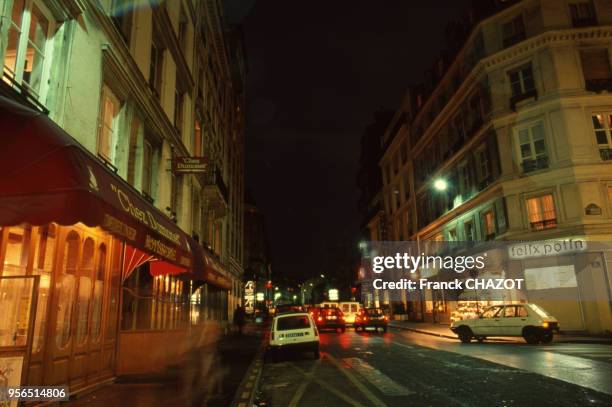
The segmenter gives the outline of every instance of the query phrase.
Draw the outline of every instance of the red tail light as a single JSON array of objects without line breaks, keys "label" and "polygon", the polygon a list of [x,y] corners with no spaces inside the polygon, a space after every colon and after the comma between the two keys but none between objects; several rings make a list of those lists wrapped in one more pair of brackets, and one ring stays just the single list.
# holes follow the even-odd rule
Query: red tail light
[{"label": "red tail light", "polygon": [[317,319],[317,321],[322,321],[322,317],[319,316]]},{"label": "red tail light", "polygon": [[385,321],[389,320],[388,319],[388,316],[384,316]]}]

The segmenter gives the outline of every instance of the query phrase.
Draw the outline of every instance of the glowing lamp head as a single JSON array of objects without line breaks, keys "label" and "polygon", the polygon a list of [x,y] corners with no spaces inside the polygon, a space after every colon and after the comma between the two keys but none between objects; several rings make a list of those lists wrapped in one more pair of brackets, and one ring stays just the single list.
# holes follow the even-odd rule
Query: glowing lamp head
[{"label": "glowing lamp head", "polygon": [[441,191],[445,191],[448,187],[446,180],[442,179],[436,179],[433,185],[436,190]]}]

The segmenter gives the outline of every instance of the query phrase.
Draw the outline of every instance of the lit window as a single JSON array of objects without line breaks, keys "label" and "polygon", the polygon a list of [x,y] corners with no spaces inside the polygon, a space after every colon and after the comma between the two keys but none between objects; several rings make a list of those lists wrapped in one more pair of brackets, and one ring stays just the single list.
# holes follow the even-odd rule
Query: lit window
[{"label": "lit window", "polygon": [[522,166],[523,172],[528,172],[549,167],[548,166],[548,158],[546,145],[544,137],[543,123],[539,122],[529,127],[523,128],[518,131],[518,137],[519,159]]},{"label": "lit window", "polygon": [[592,115],[592,121],[594,129],[595,137],[600,152],[601,160],[608,160],[612,159],[612,114],[605,114],[596,114]]},{"label": "lit window", "polygon": [[24,86],[30,94],[34,95],[40,100],[44,99],[49,70],[48,63],[51,50],[50,37],[52,23],[48,13],[44,12],[37,2],[21,0],[14,0],[11,16],[8,20],[8,32],[3,65],[3,80],[9,84],[15,84]]},{"label": "lit window", "polygon": [[495,215],[493,209],[489,209],[483,213],[483,223],[485,235],[486,239],[488,240],[492,239],[495,235]]},{"label": "lit window", "polygon": [[115,129],[120,107],[119,101],[112,91],[107,86],[103,86],[101,100],[101,104],[99,120],[98,143],[98,154],[108,161],[112,163],[114,158],[112,153],[116,137]]},{"label": "lit window", "polygon": [[556,227],[557,225],[556,211],[552,194],[544,195],[528,199],[526,201],[529,223],[532,230],[542,230]]},{"label": "lit window", "polygon": [[193,156],[202,156],[202,132],[201,125],[199,120],[196,120],[195,123],[194,133],[193,148],[193,153],[192,151]]}]

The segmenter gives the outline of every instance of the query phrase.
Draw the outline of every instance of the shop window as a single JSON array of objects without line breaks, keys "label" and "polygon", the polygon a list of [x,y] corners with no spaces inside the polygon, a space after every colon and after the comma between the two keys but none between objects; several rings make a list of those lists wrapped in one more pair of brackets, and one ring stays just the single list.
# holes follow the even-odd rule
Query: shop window
[{"label": "shop window", "polygon": [[35,95],[37,99],[42,100],[47,87],[51,46],[50,42],[52,26],[52,20],[48,12],[36,1],[14,0],[10,20],[8,20],[8,32],[3,67],[3,80],[9,84],[15,84],[24,86],[29,94]]},{"label": "shop window", "polygon": [[548,194],[531,198],[526,200],[529,224],[532,230],[541,230],[553,228],[557,227],[557,219],[555,206],[553,196],[552,194]]},{"label": "shop window", "polygon": [[583,1],[581,2],[569,4],[573,27],[585,27],[590,26],[597,25],[597,20],[594,7],[591,1]]},{"label": "shop window", "polygon": [[76,294],[75,286],[80,246],[80,238],[77,232],[71,230],[65,240],[62,264],[55,287],[56,291],[57,312],[56,321],[56,336],[55,341],[57,347],[63,348],[68,344],[71,334],[71,324],[73,305]]},{"label": "shop window", "polygon": [[612,73],[610,65],[608,49],[604,48],[600,48],[596,49],[585,49],[580,51],[581,61],[586,90],[595,92],[599,92],[605,90],[610,91],[612,88]]},{"label": "shop window", "polygon": [[87,238],[84,243],[79,272],[77,306],[77,313],[76,338],[77,344],[82,344],[87,338],[87,333],[89,318],[89,307],[91,298],[92,286],[92,276],[94,269],[94,262],[95,244],[92,238]]},{"label": "shop window", "polygon": [[521,164],[522,171],[526,173],[537,170],[547,168],[549,163],[547,149],[544,136],[544,130],[542,122],[539,122],[535,124],[518,130],[518,138],[519,160]]},{"label": "shop window", "polygon": [[108,86],[104,85],[102,89],[100,112],[99,120],[98,141],[97,151],[99,155],[109,162],[113,164],[114,156],[114,150],[117,137],[118,117],[120,109],[119,99],[115,95]]},{"label": "shop window", "polygon": [[121,282],[122,268],[122,256],[121,256],[123,244],[120,240],[114,239],[113,238],[111,255],[110,286],[108,300],[105,336],[105,341],[110,341],[115,339],[117,330],[117,322],[119,307],[119,291]]},{"label": "shop window", "polygon": [[596,142],[598,147],[601,159],[606,161],[612,159],[612,114],[606,113],[596,114],[592,115],[592,120]]},{"label": "shop window", "polygon": [[522,15],[519,15],[512,20],[502,25],[503,43],[503,47],[508,47],[513,45],[525,39],[526,38],[525,27]]},{"label": "shop window", "polygon": [[32,350],[34,354],[41,351],[44,342],[48,303],[51,277],[54,266],[56,243],[56,226],[52,224],[41,226],[38,230],[32,275],[40,275],[39,290],[34,334]]},{"label": "shop window", "polygon": [[16,226],[8,228],[7,235],[6,251],[4,261],[2,273],[3,276],[21,276],[26,275],[28,262],[30,254],[30,245],[32,237],[32,227],[26,225],[24,226]]},{"label": "shop window", "polygon": [[99,341],[101,331],[103,298],[106,267],[107,250],[105,244],[100,244],[98,249],[97,262],[94,275],[95,279],[94,281],[93,300],[91,318],[92,318],[91,327],[91,339],[96,342]]}]

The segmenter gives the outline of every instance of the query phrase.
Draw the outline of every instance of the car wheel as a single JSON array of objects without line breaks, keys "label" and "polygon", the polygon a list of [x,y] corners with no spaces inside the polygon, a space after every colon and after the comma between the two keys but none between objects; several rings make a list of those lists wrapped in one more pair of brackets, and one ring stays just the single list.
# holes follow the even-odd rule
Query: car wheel
[{"label": "car wheel", "polygon": [[551,343],[553,339],[553,333],[551,332],[546,332],[541,334],[539,340],[543,343]]},{"label": "car wheel", "polygon": [[539,336],[535,330],[536,329],[530,328],[525,328],[523,331],[523,337],[527,344],[537,344],[540,340]]},{"label": "car wheel", "polygon": [[470,328],[465,326],[464,326],[459,330],[458,335],[459,338],[462,343],[470,343],[473,336],[473,334]]},{"label": "car wheel", "polygon": [[482,336],[480,336],[476,338],[479,343],[483,343],[486,338]]}]

